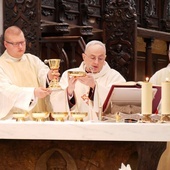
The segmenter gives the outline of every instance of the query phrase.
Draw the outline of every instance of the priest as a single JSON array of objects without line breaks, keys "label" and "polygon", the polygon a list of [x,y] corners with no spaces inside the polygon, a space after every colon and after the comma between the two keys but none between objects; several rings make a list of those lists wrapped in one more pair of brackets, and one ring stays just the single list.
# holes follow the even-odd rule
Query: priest
[{"label": "priest", "polygon": [[[170,62],[167,66],[161,69],[154,73],[150,79],[150,82],[154,84],[152,85],[156,85],[161,86],[161,83],[167,81],[169,81],[170,79]],[[159,162],[157,170],[169,170],[170,166],[170,142],[167,142],[167,147],[163,154],[162,155]],[[161,102],[160,102],[158,110],[159,114],[161,114]],[[170,60],[170,46],[169,44],[168,52],[169,62]]]},{"label": "priest", "polygon": [[1,120],[11,119],[13,112],[17,111],[38,112],[47,111],[47,106],[45,103],[45,98],[51,94],[51,90],[46,87],[47,83],[55,77],[60,76],[57,70],[52,74],[53,71],[49,69],[49,67],[42,62],[39,58],[29,53],[25,53],[26,49],[26,40],[23,31],[19,27],[15,26],[11,26],[5,30],[4,35],[4,45],[6,49],[0,58],[0,117]]},{"label": "priest", "polygon": [[51,103],[52,105],[53,111],[64,111],[85,112],[89,112],[87,119],[97,120],[102,106],[112,85],[122,83],[126,81],[122,75],[118,71],[111,69],[106,60],[106,49],[105,45],[101,42],[96,40],[92,40],[86,45],[84,53],[82,55],[83,61],[79,67],[70,69],[65,71],[62,75],[60,80],[60,84],[63,90],[64,91],[60,91],[61,98],[58,92],[53,92],[50,96]]}]

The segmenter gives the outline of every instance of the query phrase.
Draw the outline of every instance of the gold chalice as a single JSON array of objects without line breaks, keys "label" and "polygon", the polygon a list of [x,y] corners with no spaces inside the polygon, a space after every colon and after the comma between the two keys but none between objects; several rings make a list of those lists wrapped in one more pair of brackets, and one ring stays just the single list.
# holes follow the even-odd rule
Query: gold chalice
[{"label": "gold chalice", "polygon": [[32,116],[36,121],[42,122],[40,121],[45,121],[49,116],[49,112],[34,112],[33,111]]},{"label": "gold chalice", "polygon": [[[48,63],[51,70],[58,70],[60,67],[60,61],[62,60],[58,59],[50,59],[43,61],[47,64]],[[60,85],[59,84],[58,79],[55,79],[55,78],[51,80],[49,86],[50,89],[54,90],[61,89]]]},{"label": "gold chalice", "polygon": [[86,112],[71,112],[71,116],[75,119],[75,121],[79,122],[83,122],[83,119],[89,114]]},{"label": "gold chalice", "polygon": [[53,119],[54,117],[55,121],[58,121],[63,122],[66,117],[68,116],[68,112],[52,112],[51,115]]},{"label": "gold chalice", "polygon": [[68,76],[77,77],[82,77],[86,76],[86,73],[83,71],[68,71]]},{"label": "gold chalice", "polygon": [[15,121],[25,121],[25,119],[28,115],[29,114],[25,111],[14,111],[13,114],[13,118],[17,120]]}]

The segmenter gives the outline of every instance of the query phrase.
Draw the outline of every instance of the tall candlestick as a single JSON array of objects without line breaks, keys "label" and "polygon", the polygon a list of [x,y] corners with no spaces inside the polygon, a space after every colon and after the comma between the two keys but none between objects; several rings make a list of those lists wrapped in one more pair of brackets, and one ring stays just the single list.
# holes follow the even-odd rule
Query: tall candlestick
[{"label": "tall candlestick", "polygon": [[161,104],[161,114],[164,115],[169,115],[170,113],[170,81],[164,81],[166,82],[162,82],[161,87],[162,85],[162,98],[161,101],[162,99]]},{"label": "tall candlestick", "polygon": [[152,83],[145,81],[147,82],[143,82],[142,85],[142,94],[141,99],[142,97],[141,104],[141,109],[142,115],[148,115],[152,114]]}]

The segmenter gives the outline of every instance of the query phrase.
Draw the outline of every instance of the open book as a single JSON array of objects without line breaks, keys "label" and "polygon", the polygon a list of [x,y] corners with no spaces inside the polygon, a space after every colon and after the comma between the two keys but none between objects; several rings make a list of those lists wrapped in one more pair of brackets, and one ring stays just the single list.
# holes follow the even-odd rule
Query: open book
[{"label": "open book", "polygon": [[[115,84],[111,86],[110,90],[103,105],[103,112],[105,112],[108,108],[111,103],[120,106],[124,106],[128,105],[141,106],[141,88],[142,82],[135,82],[131,81],[133,82],[128,82],[119,84]],[[157,112],[157,108],[159,104],[161,97],[161,87],[159,86],[154,86],[152,87],[153,93],[153,98],[152,109],[152,113],[156,113]]]}]

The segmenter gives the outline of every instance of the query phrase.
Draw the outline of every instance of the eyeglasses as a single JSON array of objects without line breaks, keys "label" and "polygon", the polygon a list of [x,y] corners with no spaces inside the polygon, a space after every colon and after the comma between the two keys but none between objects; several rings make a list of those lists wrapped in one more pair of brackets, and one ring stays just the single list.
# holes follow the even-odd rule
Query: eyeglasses
[{"label": "eyeglasses", "polygon": [[19,45],[23,45],[21,46],[25,45],[26,41],[24,40],[25,41],[18,42],[14,42],[4,41],[7,42],[9,44],[13,45],[14,47],[18,47]]}]

